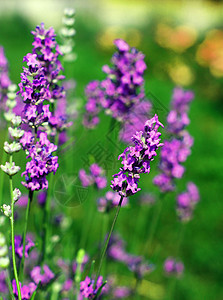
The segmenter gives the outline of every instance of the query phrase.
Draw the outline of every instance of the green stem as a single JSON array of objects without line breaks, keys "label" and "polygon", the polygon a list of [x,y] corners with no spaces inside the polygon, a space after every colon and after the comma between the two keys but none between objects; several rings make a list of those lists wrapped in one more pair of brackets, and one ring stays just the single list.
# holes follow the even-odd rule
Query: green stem
[{"label": "green stem", "polygon": [[[3,203],[3,192],[4,180],[5,176],[4,178],[4,172],[1,172],[0,175],[0,207]],[[1,164],[4,164],[6,160],[7,154],[4,150],[3,148],[2,160],[1,158]],[[6,130],[5,138],[4,141],[6,141],[8,136],[8,130]]]},{"label": "green stem", "polygon": [[[13,187],[12,176],[9,176],[10,189],[11,203],[11,215],[10,219],[11,227],[11,236],[12,252],[12,256],[14,275],[15,277],[18,294],[18,299],[21,300],[22,300],[21,296],[21,292],[19,282],[17,270],[15,252],[15,246],[14,229],[14,206],[13,191]],[[12,155],[10,155],[10,164],[12,164]]]},{"label": "green stem", "polygon": [[120,210],[123,199],[123,196],[121,196],[116,212],[111,228],[107,238],[104,245],[101,256],[99,266],[97,273],[96,278],[94,285],[95,287],[97,283],[97,281],[98,280],[101,270],[103,261],[108,245],[112,233],[118,217]]},{"label": "green stem", "polygon": [[23,237],[23,253],[20,266],[19,267],[19,271],[20,281],[23,282],[24,269],[25,257],[25,251],[26,239],[28,224],[29,215],[30,211],[30,206],[32,202],[33,198],[34,191],[29,190],[29,194],[27,206],[26,211],[25,219],[25,223]]}]

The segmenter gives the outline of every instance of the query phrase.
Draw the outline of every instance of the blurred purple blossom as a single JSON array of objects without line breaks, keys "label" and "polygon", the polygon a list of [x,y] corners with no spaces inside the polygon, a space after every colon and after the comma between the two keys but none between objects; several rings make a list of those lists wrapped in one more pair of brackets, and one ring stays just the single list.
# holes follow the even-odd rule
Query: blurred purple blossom
[{"label": "blurred purple blossom", "polygon": [[184,268],[184,264],[181,262],[176,261],[176,259],[174,258],[170,257],[166,259],[164,263],[164,271],[165,271],[167,275],[172,275],[181,276],[183,274]]},{"label": "blurred purple blossom", "polygon": [[[81,281],[80,284],[80,300],[84,299],[85,298],[90,299],[94,299],[94,298],[98,291],[101,286],[102,286],[103,282],[103,277],[101,276],[98,277],[97,282],[95,288],[94,285],[94,280],[87,276],[84,281]],[[104,286],[102,289],[102,294],[106,289]]]},{"label": "blurred purple blossom", "polygon": [[83,187],[92,186],[90,185],[96,184],[97,188],[100,189],[101,189],[105,188],[107,184],[107,180],[105,176],[104,175],[104,170],[97,164],[95,163],[91,165],[89,169],[90,170],[90,174],[88,175],[84,169],[81,169],[79,172],[79,177]]},{"label": "blurred purple blossom", "polygon": [[199,192],[197,187],[194,183],[190,182],[187,185],[187,191],[178,195],[177,198],[177,213],[180,219],[180,220],[185,222],[190,220],[192,217],[193,212],[196,205],[200,199]]},{"label": "blurred purple blossom", "polygon": [[189,103],[193,100],[194,96],[193,92],[189,91],[185,91],[180,88],[175,88],[173,92],[173,99],[171,103],[171,110],[167,118],[167,124],[168,122],[167,130],[171,135],[170,139],[164,141],[164,145],[161,150],[161,157],[159,167],[161,173],[156,176],[153,181],[160,189],[163,192],[173,191],[175,188],[174,178],[182,178],[184,173],[185,169],[181,164],[186,161],[187,157],[191,154],[191,148],[193,144],[193,139],[185,129],[185,128],[189,123],[189,119],[187,115],[187,111],[189,110]]},{"label": "blurred purple blossom", "polygon": [[[23,254],[23,247],[22,236],[19,235],[15,235],[15,253],[19,256],[17,257],[22,258]],[[30,237],[26,237],[25,254],[26,259],[28,256],[29,258],[29,253],[32,248],[36,246],[35,245],[31,238]],[[11,250],[11,245],[10,248]]]},{"label": "blurred purple blossom", "polygon": [[30,274],[31,278],[38,286],[39,282],[44,286],[48,284],[53,280],[55,276],[54,274],[47,265],[44,265],[42,268],[39,266],[34,267]]}]

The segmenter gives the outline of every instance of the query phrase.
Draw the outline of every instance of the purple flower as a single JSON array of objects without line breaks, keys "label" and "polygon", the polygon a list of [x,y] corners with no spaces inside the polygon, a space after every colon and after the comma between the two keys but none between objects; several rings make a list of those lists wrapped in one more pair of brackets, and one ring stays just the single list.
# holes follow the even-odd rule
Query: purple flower
[{"label": "purple flower", "polygon": [[[31,32],[34,36],[33,49],[33,54],[37,55],[37,59],[41,66],[49,87],[49,95],[48,99],[52,105],[52,115],[49,116],[49,124],[52,130],[51,135],[55,136],[56,132],[62,132],[73,124],[68,121],[68,116],[66,112],[67,101],[66,100],[66,93],[64,88],[61,84],[61,82],[66,76],[60,75],[60,71],[63,70],[59,57],[62,54],[60,50],[58,45],[55,40],[56,35],[53,28],[45,29],[44,27],[44,23],[41,23],[41,25],[36,27],[36,30]],[[54,107],[56,103],[57,107]]]},{"label": "purple flower", "polygon": [[191,182],[190,181],[187,185],[187,191],[178,195],[177,198],[177,213],[180,219],[180,220],[185,222],[190,220],[192,217],[192,215],[196,205],[200,198],[198,189],[197,188],[195,184]]},{"label": "purple flower", "polygon": [[26,165],[26,171],[22,173],[22,176],[26,175],[25,176],[26,181],[21,183],[27,188],[33,191],[48,188],[48,182],[46,178],[47,175],[53,171],[54,175],[58,167],[57,156],[53,156],[52,153],[57,150],[57,146],[50,142],[47,138],[47,134],[45,132],[41,132],[37,131],[37,142],[31,132],[25,132],[23,137],[20,141],[24,149],[28,150],[28,154],[27,158],[32,158]]},{"label": "purple flower", "polygon": [[127,197],[134,194],[140,190],[138,187],[138,183],[141,173],[150,173],[150,163],[156,155],[156,151],[159,147],[164,145],[160,143],[160,137],[161,133],[158,130],[159,126],[164,126],[158,121],[158,117],[156,114],[153,118],[147,121],[144,126],[144,132],[141,131],[136,133],[132,138],[134,145],[133,147],[131,146],[125,149],[123,153],[119,155],[119,159],[122,158],[122,163],[123,165],[120,169],[120,173],[113,175],[114,178],[111,183],[111,188],[115,191],[119,192],[120,195]]},{"label": "purple flower", "polygon": [[86,90],[88,101],[86,105],[86,112],[83,123],[89,128],[94,128],[99,121],[98,114],[103,108],[106,113],[112,115],[112,117],[120,121],[124,121],[128,119],[128,114],[138,102],[144,98],[144,92],[143,85],[144,83],[143,74],[146,68],[146,65],[144,61],[144,55],[135,49],[130,47],[124,40],[119,39],[114,41],[115,46],[117,47],[117,51],[113,56],[111,61],[113,65],[110,67],[106,65],[101,69],[107,74],[107,78],[100,82],[98,81],[94,81],[89,84]]},{"label": "purple flower", "polygon": [[40,268],[42,267],[38,266],[34,267],[30,274],[31,278],[38,286],[39,282],[44,286],[51,282],[53,280],[55,276],[54,274],[47,265],[44,265],[42,269]]},{"label": "purple flower", "polygon": [[[15,253],[19,256],[17,257],[22,258],[23,254],[23,246],[22,237],[20,235],[16,235],[15,238]],[[30,250],[34,247],[35,247],[35,245],[33,241],[32,241],[30,237],[26,237],[25,254],[26,259],[29,255]],[[11,245],[10,248],[11,250]]]},{"label": "purple flower", "polygon": [[[82,297],[89,299],[93,299],[97,293],[100,287],[102,286],[103,282],[103,277],[101,276],[100,275],[97,281],[95,288],[94,285],[94,280],[87,276],[84,281],[81,281],[80,284],[80,292]],[[102,294],[105,289],[105,287],[102,288]]]},{"label": "purple flower", "polygon": [[104,175],[104,170],[97,164],[95,163],[91,165],[89,169],[90,170],[90,174],[88,175],[84,169],[81,169],[79,172],[79,177],[81,181],[83,187],[85,187],[93,185],[95,183],[98,189],[102,189],[106,187],[107,183],[107,180],[105,176]]},{"label": "purple flower", "polygon": [[[36,290],[37,286],[32,282],[27,285],[23,285],[23,287],[20,282],[19,282],[21,293],[22,300],[26,300],[31,299],[33,292]],[[16,283],[17,282],[13,279],[12,283],[13,293],[16,298],[17,300],[18,298],[18,293]]]},{"label": "purple flower", "polygon": [[167,117],[167,121],[169,125],[168,128],[169,132],[170,132],[174,134],[178,134],[190,123],[189,119],[187,115],[187,111],[189,110],[189,105],[192,100],[193,100],[194,96],[193,92],[191,91],[185,91],[178,87],[174,89],[172,99],[171,106],[171,110]]},{"label": "purple flower", "polygon": [[175,88],[173,94],[173,99],[171,103],[171,110],[167,118],[168,125],[167,130],[173,136],[169,141],[165,140],[164,145],[161,151],[161,158],[159,166],[161,173],[154,178],[153,183],[159,187],[162,192],[174,191],[175,187],[174,180],[176,178],[182,178],[185,170],[182,164],[187,158],[191,152],[191,148],[193,144],[193,139],[185,129],[185,127],[189,124],[189,120],[187,114],[189,107],[190,102],[194,99],[194,94],[190,91],[185,91],[180,88]]},{"label": "purple flower", "polygon": [[173,258],[170,257],[166,259],[164,263],[164,271],[165,271],[167,275],[172,275],[181,276],[184,270],[184,266],[182,262],[178,262]]},{"label": "purple flower", "polygon": [[[109,191],[105,194],[105,197],[103,197],[99,198],[97,202],[98,206],[98,210],[101,212],[108,212],[114,207],[118,206],[120,200],[120,196],[117,192]],[[122,202],[122,206],[126,206],[128,203],[128,198],[124,197]]]}]

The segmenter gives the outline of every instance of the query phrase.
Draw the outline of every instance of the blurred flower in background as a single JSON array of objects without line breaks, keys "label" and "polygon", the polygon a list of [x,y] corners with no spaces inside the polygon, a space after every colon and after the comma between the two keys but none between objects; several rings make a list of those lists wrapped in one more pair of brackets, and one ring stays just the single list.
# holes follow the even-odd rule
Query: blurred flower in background
[{"label": "blurred flower in background", "polygon": [[223,75],[223,31],[221,30],[211,30],[206,34],[206,38],[205,39],[200,45],[198,48],[196,55],[197,60],[199,64],[205,67],[209,67],[210,71],[212,75],[218,77],[222,77]]},{"label": "blurred flower in background", "polygon": [[166,24],[158,24],[156,31],[155,38],[157,42],[160,46],[165,48],[170,49],[178,53],[181,53],[185,51],[192,46],[195,42],[197,38],[197,33],[195,29],[191,27],[184,25],[178,26],[174,28]]}]

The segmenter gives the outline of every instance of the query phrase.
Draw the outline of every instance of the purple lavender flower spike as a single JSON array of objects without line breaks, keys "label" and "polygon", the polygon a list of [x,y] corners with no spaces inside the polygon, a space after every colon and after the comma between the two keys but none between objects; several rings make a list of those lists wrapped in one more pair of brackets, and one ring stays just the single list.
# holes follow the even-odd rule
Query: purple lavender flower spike
[{"label": "purple lavender flower spike", "polygon": [[58,167],[58,160],[57,156],[53,156],[52,153],[56,151],[57,147],[47,139],[47,134],[43,132],[37,132],[38,141],[36,143],[34,137],[30,132],[26,132],[20,142],[23,146],[29,153],[27,158],[31,158],[31,161],[27,162],[26,167],[26,171],[22,173],[22,176],[26,175],[25,176],[26,181],[21,183],[27,188],[33,191],[48,188],[48,182],[46,178],[47,175],[53,171],[54,175]]},{"label": "purple lavender flower spike", "polygon": [[187,112],[189,109],[189,105],[192,100],[193,100],[194,96],[193,92],[191,91],[185,91],[178,87],[174,89],[173,94],[171,105],[172,110],[170,112],[167,117],[167,121],[169,125],[168,128],[169,132],[173,134],[179,134],[189,123],[190,122],[188,117]]},{"label": "purple lavender flower spike", "polygon": [[187,191],[178,195],[177,198],[177,213],[181,221],[186,222],[190,220],[192,218],[193,212],[197,203],[199,200],[200,199],[199,192],[195,184],[191,182],[190,181],[187,185]]},{"label": "purple lavender flower spike", "polygon": [[132,138],[134,146],[127,147],[121,155],[119,155],[119,158],[122,158],[122,166],[118,174],[113,175],[114,178],[111,183],[111,188],[116,191],[122,196],[128,197],[134,194],[139,191],[138,184],[140,178],[140,174],[150,172],[150,163],[156,155],[156,151],[159,147],[164,145],[160,143],[160,137],[161,133],[158,130],[159,126],[165,127],[158,121],[158,116],[156,115],[151,119],[146,121],[144,128],[144,132],[141,131],[136,133]]},{"label": "purple lavender flower spike", "polygon": [[124,40],[119,39],[114,41],[115,46],[117,47],[117,51],[113,56],[111,61],[113,65],[110,67],[106,65],[101,69],[108,76],[102,81],[93,81],[87,86],[86,93],[88,100],[86,107],[86,113],[84,117],[83,124],[89,128],[94,128],[99,122],[98,114],[103,109],[108,114],[119,121],[125,122],[129,118],[129,114],[133,107],[135,107],[144,97],[144,87],[143,89],[144,80],[143,75],[146,68],[146,65],[144,61],[144,55],[135,49],[130,47]]},{"label": "purple lavender flower spike", "polygon": [[182,164],[187,158],[191,152],[191,148],[193,144],[193,139],[185,129],[185,128],[189,123],[189,119],[187,114],[190,102],[194,99],[194,94],[190,91],[185,91],[180,88],[175,88],[173,94],[173,99],[171,103],[171,110],[167,118],[168,125],[167,130],[173,137],[168,141],[164,141],[164,146],[161,151],[161,158],[159,167],[162,172],[154,178],[153,183],[159,187],[162,192],[167,192],[175,190],[174,178],[182,178],[185,170]]},{"label": "purple lavender flower spike", "polygon": [[[68,121],[68,116],[66,112],[66,93],[64,88],[61,84],[61,81],[66,77],[60,74],[61,70],[63,70],[61,63],[59,59],[59,56],[63,55],[59,48],[59,47],[55,40],[56,35],[53,28],[45,29],[44,27],[44,23],[41,23],[41,25],[36,27],[36,30],[31,32],[34,36],[33,49],[33,54],[37,55],[37,58],[43,70],[44,75],[47,81],[49,88],[48,100],[52,105],[52,115],[49,116],[49,124],[52,130],[51,135],[55,136],[57,132],[61,132],[65,130],[73,124]],[[54,104],[58,104],[56,108]]]}]

